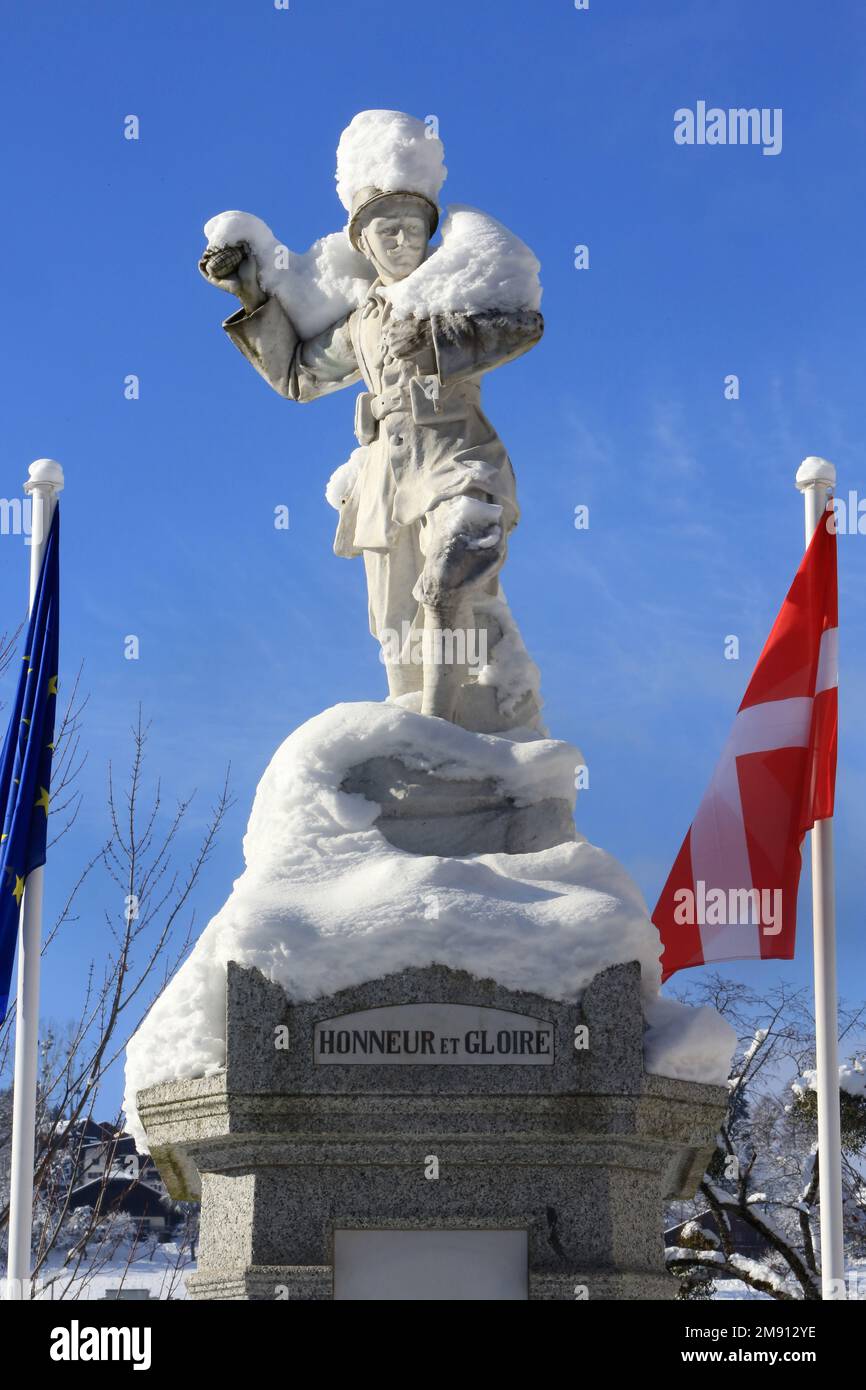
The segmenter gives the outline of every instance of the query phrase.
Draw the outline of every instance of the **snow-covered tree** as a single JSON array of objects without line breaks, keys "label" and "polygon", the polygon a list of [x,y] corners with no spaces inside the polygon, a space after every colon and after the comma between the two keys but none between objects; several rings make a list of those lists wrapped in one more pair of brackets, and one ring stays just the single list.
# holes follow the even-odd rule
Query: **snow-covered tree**
[{"label": "snow-covered tree", "polygon": [[[683,995],[691,1003],[711,1003],[735,1025],[741,1040],[729,1078],[730,1101],[714,1154],[693,1204],[678,1203],[671,1209],[672,1225],[690,1217],[667,1256],[670,1270],[683,1278],[683,1297],[706,1297],[714,1279],[740,1280],[751,1290],[782,1300],[821,1299],[819,1181],[814,1084],[814,1024],[806,991],[779,986],[764,995],[716,975]],[[843,1165],[846,1251],[853,1260],[863,1255],[866,1238],[866,1188],[862,1174],[866,1154],[866,1073],[856,1051],[840,1070],[840,1102],[843,1119]],[[840,1011],[842,1043],[862,1044],[866,1004]],[[743,1251],[744,1236],[760,1248],[759,1258]]]}]

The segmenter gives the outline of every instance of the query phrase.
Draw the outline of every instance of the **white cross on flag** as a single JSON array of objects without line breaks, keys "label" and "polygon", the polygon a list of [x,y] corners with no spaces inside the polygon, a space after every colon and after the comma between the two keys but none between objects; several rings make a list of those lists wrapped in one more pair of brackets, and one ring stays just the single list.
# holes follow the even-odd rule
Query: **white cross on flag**
[{"label": "white cross on flag", "polygon": [[838,715],[837,681],[838,631],[836,537],[831,503],[818,525],[752,675],[729,738],[652,916],[661,936],[663,980],[680,969],[722,960],[793,957],[802,841],[816,821],[833,815]]}]

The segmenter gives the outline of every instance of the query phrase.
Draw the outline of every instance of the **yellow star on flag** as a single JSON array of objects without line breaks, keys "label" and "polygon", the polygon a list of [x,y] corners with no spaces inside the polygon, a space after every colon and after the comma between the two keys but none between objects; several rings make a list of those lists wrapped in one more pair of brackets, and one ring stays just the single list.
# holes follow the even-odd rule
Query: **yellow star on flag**
[{"label": "yellow star on flag", "polygon": [[43,787],[39,788],[40,793],[34,805],[34,808],[38,808],[42,807],[45,811],[47,817],[49,809],[49,791]]},{"label": "yellow star on flag", "polygon": [[20,906],[21,901],[24,891],[24,879],[16,874],[15,877],[15,884],[12,891],[18,905]]},{"label": "yellow star on flag", "polygon": [[57,684],[57,674],[49,678],[47,693],[49,695],[58,695]]}]

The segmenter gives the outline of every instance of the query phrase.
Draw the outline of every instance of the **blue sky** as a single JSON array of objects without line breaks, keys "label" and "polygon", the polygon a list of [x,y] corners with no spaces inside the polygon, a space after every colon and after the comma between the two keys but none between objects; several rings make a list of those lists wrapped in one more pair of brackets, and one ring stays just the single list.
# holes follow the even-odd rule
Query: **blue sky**
[{"label": "blue sky", "polygon": [[[299,410],[272,394],[225,341],[219,323],[233,304],[198,277],[203,222],[226,207],[256,212],[296,251],[343,223],[333,181],[335,143],[355,111],[374,106],[438,116],[450,174],[441,197],[489,210],[533,246],[542,263],[546,336],[533,354],[487,378],[484,405],[512,453],[523,512],[503,581],[542,676],[549,729],[583,749],[592,785],[578,800],[578,828],[629,866],[652,907],[694,812],[802,549],[802,502],[792,483],[798,462],[814,452],[836,462],[840,488],[866,498],[863,267],[865,10],[793,0],[729,0],[724,4],[596,0],[582,13],[568,0],[442,0],[434,7],[295,0],[281,12],[269,0],[67,4],[7,5],[0,65],[6,211],[2,226],[7,324],[0,496],[16,497],[31,459],[52,455],[64,464],[62,677],[85,665],[87,762],[80,820],[52,857],[47,878],[48,917],[106,832],[106,763],[126,766],[129,727],[140,701],[152,724],[148,764],[170,798],[199,789],[181,856],[190,854],[229,761],[237,800],[195,902],[200,927],[222,903],[242,866],[240,841],[257,781],[275,748],[296,725],[339,700],[381,698],[384,678],[367,627],[362,566],[331,555],[334,514],[322,497],[326,479],[352,448],[352,390]],[[862,995],[865,955],[860,877],[866,820],[866,750],[860,713],[866,699],[866,536],[839,538],[843,684],[837,832],[840,976],[848,997]],[[72,1017],[89,963],[105,949],[104,910],[121,911],[108,881],[95,878],[45,968],[44,1015],[59,1021]],[[783,149],[773,158],[756,147],[682,147],[673,142],[674,110],[698,103],[783,109]],[[0,536],[0,628],[16,626],[24,605],[26,552],[19,536]],[[758,984],[810,980],[810,925],[804,899],[797,961],[730,967],[730,975]],[[290,531],[273,529],[273,508],[290,507]],[[573,268],[575,244],[590,246],[590,269]],[[126,115],[140,117],[140,140],[122,138]],[[740,661],[724,660],[726,635],[740,637]],[[590,506],[589,530],[574,530],[575,505]],[[124,659],[125,635],[140,637],[140,660]],[[740,400],[725,400],[724,377],[739,375]],[[123,398],[127,374],[140,377],[140,400]]]}]

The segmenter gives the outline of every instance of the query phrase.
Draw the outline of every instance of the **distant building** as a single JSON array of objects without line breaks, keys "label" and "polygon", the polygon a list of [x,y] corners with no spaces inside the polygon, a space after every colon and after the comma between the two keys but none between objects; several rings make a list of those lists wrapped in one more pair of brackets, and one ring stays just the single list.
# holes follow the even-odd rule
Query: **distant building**
[{"label": "distant building", "polygon": [[115,1130],[112,1126],[87,1120],[69,1128],[69,1138],[71,1194],[69,1208],[92,1207],[100,1217],[119,1212],[130,1215],[144,1232],[158,1234],[169,1233],[180,1218],[172,1210],[168,1192],[151,1157],[137,1153],[132,1136]]}]

